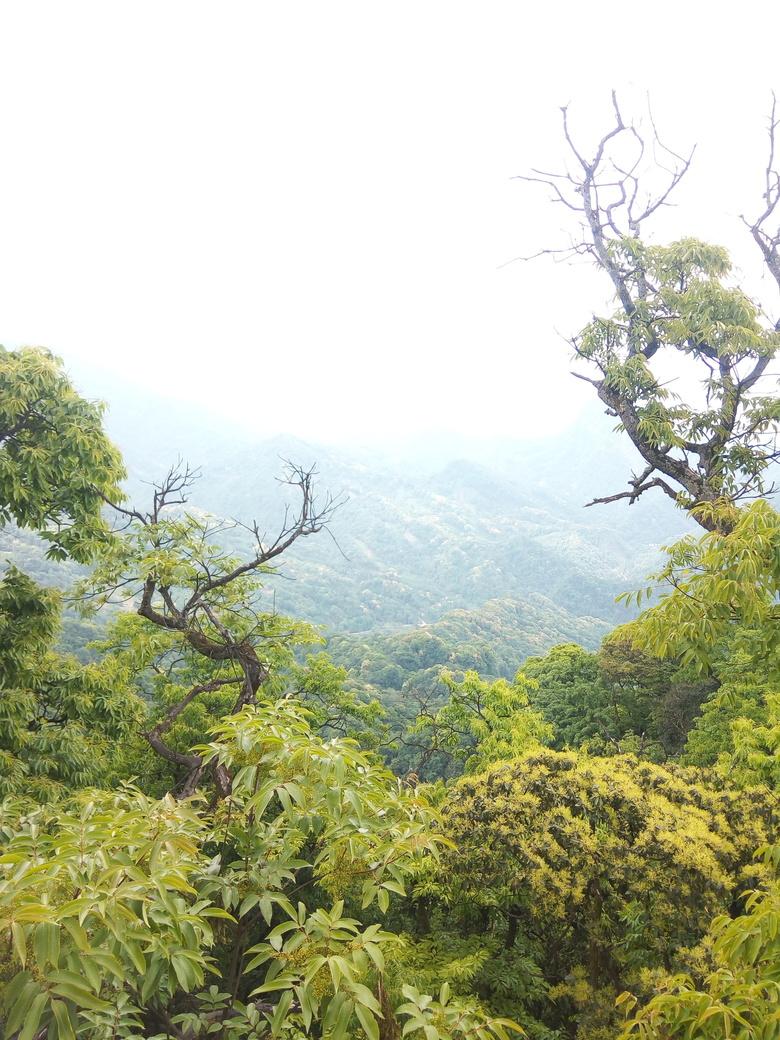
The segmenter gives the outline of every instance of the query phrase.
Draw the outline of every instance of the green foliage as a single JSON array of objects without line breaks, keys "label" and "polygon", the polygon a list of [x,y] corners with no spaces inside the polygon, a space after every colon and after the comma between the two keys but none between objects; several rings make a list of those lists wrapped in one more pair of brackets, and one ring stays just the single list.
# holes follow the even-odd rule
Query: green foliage
[{"label": "green foliage", "polygon": [[[592,377],[586,377],[643,459],[644,469],[629,481],[629,490],[594,501],[636,500],[652,489],[660,490],[691,512],[706,530],[729,531],[732,519],[707,513],[712,506],[735,503],[765,493],[769,466],[778,459],[776,436],[780,402],[769,390],[773,377],[770,367],[780,348],[780,331],[767,318],[765,309],[734,284],[729,256],[725,249],[688,236],[667,244],[650,244],[645,230],[687,172],[693,153],[687,159],[662,145],[650,117],[651,134],[646,135],[640,121],[624,118],[616,95],[612,94],[613,123],[590,152],[577,145],[564,107],[564,137],[571,162],[561,173],[536,172],[529,180],[547,185],[581,223],[570,255],[589,255],[611,284],[616,310],[606,317],[596,316],[572,342],[577,356],[589,364]],[[777,204],[773,110],[767,184],[762,213],[749,228],[770,277],[780,285],[780,237],[775,226]],[[694,388],[687,401],[667,378],[670,362],[675,372],[684,364]]]},{"label": "green foliage", "polygon": [[647,993],[657,973],[672,964],[685,965],[686,949],[701,942],[708,919],[728,906],[756,874],[751,854],[769,838],[778,806],[776,794],[754,789],[748,797],[713,774],[655,765],[625,755],[604,759],[540,749],[455,785],[443,806],[444,832],[456,845],[443,859],[438,891],[430,890],[449,908],[440,927],[460,935],[472,934],[504,948],[501,977],[510,977],[512,957],[534,961],[548,988],[547,999],[507,992],[478,973],[474,986],[492,1008],[509,1010],[524,1026],[540,1020],[549,1029],[581,1025],[580,1039],[614,1035],[617,1025],[612,1001],[628,986]]},{"label": "green foliage", "polygon": [[736,719],[748,720],[753,724],[765,724],[768,716],[766,698],[774,687],[761,670],[755,668],[750,651],[727,645],[718,651],[714,664],[714,672],[719,685],[713,696],[704,703],[700,716],[696,719],[688,734],[682,757],[683,764],[698,766],[714,766],[721,760],[726,764],[734,750],[732,726]]},{"label": "green foliage", "polygon": [[[780,1013],[777,1006],[780,993],[780,889],[775,875],[764,888],[748,893],[743,913],[733,919],[725,915],[716,917],[711,926],[713,961],[710,972],[698,979],[688,974],[671,975],[661,983],[659,992],[631,1018],[622,1034],[623,1038],[642,1037],[651,1040],[690,1040],[722,1040],[725,1036],[744,1040],[775,1040],[780,1034]],[[776,847],[765,850],[765,858],[776,868],[780,858],[780,850]],[[619,1005],[631,1009],[636,1006],[636,999],[625,993],[618,999]]]},{"label": "green foliage", "polygon": [[554,727],[556,749],[584,747],[598,754],[612,754],[631,751],[660,760],[679,753],[702,702],[716,684],[690,675],[675,662],[659,660],[634,648],[629,641],[613,636],[606,639],[597,654],[573,644],[564,644],[553,648],[543,657],[531,657],[524,662],[520,673],[534,682],[528,693],[532,704]]},{"label": "green foliage", "polygon": [[425,771],[430,761],[443,757],[449,764],[445,767],[449,773],[475,772],[494,762],[516,757],[528,749],[552,740],[553,730],[538,712],[531,710],[528,690],[534,685],[520,673],[512,684],[503,679],[491,682],[481,679],[476,672],[468,671],[460,682],[447,672],[442,673],[441,680],[450,694],[449,701],[434,714],[421,714],[411,730],[419,745],[421,756],[421,771]]},{"label": "green foliage", "polygon": [[[420,763],[420,742],[402,737],[422,709],[431,714],[447,703],[450,689],[439,679],[443,668],[457,676],[474,670],[485,679],[513,679],[522,660],[544,648],[555,638],[579,637],[595,646],[607,627],[591,619],[574,619],[539,597],[529,596],[526,601],[490,600],[478,610],[454,610],[432,624],[391,634],[330,635],[327,647],[336,662],[348,669],[347,687],[358,696],[376,698],[386,710],[388,727],[397,742],[382,751],[395,772],[404,773],[417,770]],[[445,756],[441,755],[433,763],[436,772],[444,775]]]},{"label": "green foliage", "polygon": [[36,660],[48,650],[57,632],[59,613],[59,596],[52,590],[45,590],[36,585],[29,577],[14,567],[9,567],[0,583],[0,687],[9,687],[34,670]]},{"label": "green foliage", "polygon": [[32,347],[10,352],[0,346],[0,526],[13,519],[20,527],[38,530],[49,543],[49,557],[89,560],[109,536],[108,528],[100,513],[104,497],[121,498],[117,483],[125,476],[121,458],[102,430],[102,407],[80,397],[62,370],[61,362],[47,351]]},{"label": "green foliage", "polygon": [[[101,649],[115,668],[126,669],[143,683],[151,705],[150,726],[143,735],[162,761],[155,769],[161,789],[191,793],[200,781],[204,763],[188,749],[203,739],[212,722],[257,700],[261,688],[265,700],[282,694],[298,648],[322,640],[309,625],[258,608],[263,576],[273,572],[273,561],[298,537],[317,531],[322,518],[305,512],[268,547],[257,532],[255,554],[247,560],[239,559],[216,543],[225,526],[208,516],[180,510],[194,477],[189,469],[174,467],[154,490],[152,511],[124,510],[128,523],[77,590],[85,610],[93,611],[117,602],[134,610],[121,613],[110,627]],[[321,667],[323,705],[334,704],[334,679]],[[313,503],[309,474],[300,474],[306,510]],[[347,705],[346,695],[340,695],[342,718]],[[359,715],[363,709],[354,703],[351,713]]]},{"label": "green foliage", "polygon": [[525,601],[491,599],[474,610],[455,610],[426,626],[393,633],[355,636],[334,633],[329,640],[329,651],[337,662],[347,667],[353,680],[374,687],[386,696],[404,698],[411,690],[424,694],[435,688],[442,668],[455,672],[476,671],[485,676],[512,679],[520,662],[530,654],[542,652],[554,638],[578,638],[594,647],[608,627],[590,619],[572,617],[540,597],[529,596]]},{"label": "green foliage", "polygon": [[142,1029],[140,1015],[145,1004],[163,1004],[182,988],[186,992],[203,984],[214,934],[209,920],[215,911],[197,898],[193,883],[207,866],[199,849],[205,829],[193,806],[149,799],[137,790],[114,793],[83,791],[64,804],[48,808],[5,802],[1,819],[6,843],[0,862],[0,930],[6,939],[4,954],[6,1035],[13,1035],[23,1022],[30,1037],[47,1024],[55,1036],[72,1037],[76,1032],[99,1037],[115,1029],[119,1035],[138,1035]]},{"label": "green foliage", "polygon": [[463,1037],[472,1040],[487,1040],[491,1033],[501,1040],[508,1040],[509,1030],[523,1032],[512,1020],[492,1017],[487,1022],[478,1005],[469,1007],[462,1002],[452,1000],[449,984],[445,982],[441,987],[437,1000],[418,992],[415,987],[406,984],[402,989],[407,1002],[399,1007],[397,1013],[406,1017],[402,1035],[411,1035],[422,1031],[426,1040],[441,1040],[445,1037]]},{"label": "green foliage", "polygon": [[385,710],[378,700],[370,699],[367,694],[358,692],[348,686],[349,676],[347,670],[334,664],[326,653],[309,654],[304,665],[294,665],[290,672],[289,682],[291,691],[311,712],[312,725],[323,733],[352,737],[364,748],[375,748],[389,737],[388,727],[385,721]]},{"label": "green foliage", "polygon": [[773,790],[780,790],[780,690],[776,689],[765,698],[766,718],[763,725],[757,725],[755,721],[741,716],[732,722],[731,728],[733,751],[721,755],[718,764],[720,770],[745,787],[763,785]]},{"label": "green foliage", "polygon": [[663,591],[658,603],[643,613],[628,632],[635,644],[658,656],[675,657],[702,670],[712,666],[714,650],[731,636],[738,625],[737,635],[750,652],[754,666],[770,677],[780,674],[780,516],[765,500],[758,500],[740,509],[728,511],[730,527],[726,534],[715,530],[699,539],[687,538],[668,549],[668,563],[654,580]]},{"label": "green foliage", "polygon": [[61,788],[73,789],[106,781],[116,765],[121,744],[137,729],[144,714],[143,704],[131,691],[129,673],[112,661],[85,665],[50,650],[58,629],[59,597],[50,590],[41,589],[25,575],[11,567],[0,582],[0,782],[0,797],[21,791],[44,800]]},{"label": "green foliage", "polygon": [[[383,913],[422,857],[439,852],[432,812],[420,797],[406,790],[348,740],[325,740],[312,734],[302,707],[284,701],[246,710],[223,721],[200,753],[233,774],[230,797],[209,806],[199,797],[188,801],[156,800],[131,787],[116,792],[84,791],[52,807],[6,801],[0,819],[5,847],[0,863],[0,958],[6,1037],[21,1032],[29,1040],[43,1027],[54,1038],[163,1036],[178,1028],[193,1036],[209,1035],[217,1024],[231,1036],[321,1034],[344,1038],[358,1030],[376,1040],[381,1019],[394,1012],[380,1004],[385,945],[398,941],[376,923],[365,924],[344,914],[344,898],[367,913]],[[476,1004],[450,1003],[444,990],[437,1003],[423,997],[419,1015],[436,1014],[437,1037],[505,1038],[506,1023],[486,1016]],[[419,1013],[399,1008],[414,1024]]]},{"label": "green foliage", "polygon": [[[766,322],[761,307],[727,281],[731,266],[725,249],[687,238],[667,245],[649,246],[636,237],[611,239],[600,262],[613,278],[621,310],[609,319],[595,318],[577,340],[577,354],[596,365],[601,374],[600,395],[612,407],[651,467],[637,487],[654,471],[683,486],[679,503],[689,509],[723,500],[730,502],[763,489],[765,473],[773,458],[773,430],[780,417],[780,403],[776,396],[751,392],[780,346],[780,334]],[[652,368],[652,358],[666,349],[676,350],[699,363],[706,396],[705,407],[688,404],[661,382]],[[699,469],[688,466],[685,453],[699,456]],[[709,519],[701,512],[700,519],[709,527]],[[597,238],[605,229],[593,230]]]},{"label": "green foliage", "polygon": [[[248,606],[262,585],[261,577],[274,571],[269,563],[245,569],[229,582],[223,581],[243,562],[216,540],[224,531],[224,524],[217,519],[197,511],[183,512],[178,508],[182,500],[167,504],[158,488],[153,513],[148,517],[132,512],[127,530],[101,556],[90,575],[76,587],[84,602],[84,609],[93,611],[110,603],[129,604],[142,594],[147,580],[174,596],[180,596],[205,582],[207,573],[213,585],[209,602],[213,609],[225,611],[241,605]],[[192,477],[176,472],[177,486],[174,493],[184,493]],[[234,623],[248,630],[254,618],[239,615]]]},{"label": "green foliage", "polygon": [[569,643],[553,647],[544,657],[530,657],[523,663],[520,674],[529,682],[529,699],[536,710],[541,711],[546,719],[553,724],[555,732],[554,746],[558,748],[579,746],[591,737],[607,734],[604,728],[609,706],[606,691],[600,680],[597,656],[580,646]]},{"label": "green foliage", "polygon": [[384,983],[391,1001],[401,998],[408,979],[414,979],[416,988],[428,993],[435,992],[443,982],[467,1006],[476,1002],[498,1016],[508,1016],[518,1021],[533,1040],[551,1040],[556,1035],[530,1014],[529,1009],[544,1005],[548,998],[549,987],[539,966],[540,952],[527,939],[508,948],[503,935],[492,934],[489,929],[475,930],[469,934],[464,921],[471,921],[463,905],[448,905],[446,884],[431,884],[429,896],[420,897],[422,886],[419,877],[414,889],[417,909],[425,907],[425,913],[417,916],[415,932],[403,934],[401,943],[389,952]]}]

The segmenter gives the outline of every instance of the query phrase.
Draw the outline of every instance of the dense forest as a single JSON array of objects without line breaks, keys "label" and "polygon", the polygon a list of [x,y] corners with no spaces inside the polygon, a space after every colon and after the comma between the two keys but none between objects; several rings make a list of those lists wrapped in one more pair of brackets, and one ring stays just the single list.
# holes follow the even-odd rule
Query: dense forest
[{"label": "dense forest", "polygon": [[[563,111],[568,171],[528,175],[574,216],[572,255],[592,260],[614,292],[614,310],[594,317],[571,341],[578,370],[609,417],[607,433],[587,418],[573,442],[436,445],[388,454],[320,448],[289,439],[250,445],[167,413],[170,430],[136,421],[144,403],[119,394],[113,416],[83,392],[61,360],[43,348],[0,349],[0,519],[5,566],[0,583],[0,1017],[7,1040],[262,1038],[501,1040],[520,1034],[539,1040],[780,1039],[780,516],[772,505],[780,407],[774,364],[780,348],[777,298],[757,302],[738,286],[725,250],[690,237],[658,244],[648,229],[691,162],[640,136],[614,100],[614,122],[591,151],[582,151]],[[763,206],[747,226],[772,287],[780,288],[780,182],[772,122]],[[688,399],[668,387],[659,360],[692,366],[697,378]],[[637,151],[663,158],[640,180]]]}]

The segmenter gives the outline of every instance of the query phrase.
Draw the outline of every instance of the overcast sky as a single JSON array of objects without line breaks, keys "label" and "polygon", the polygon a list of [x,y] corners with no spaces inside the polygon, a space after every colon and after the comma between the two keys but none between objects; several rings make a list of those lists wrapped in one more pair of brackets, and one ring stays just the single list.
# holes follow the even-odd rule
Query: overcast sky
[{"label": "overcast sky", "polygon": [[[288,432],[325,440],[438,430],[519,436],[564,428],[586,401],[588,388],[571,378],[563,334],[574,332],[600,300],[600,286],[588,269],[505,261],[560,240],[565,215],[536,190],[511,177],[536,164],[556,165],[562,154],[558,106],[569,103],[573,123],[588,141],[606,124],[612,85],[638,111],[649,89],[657,125],[678,149],[699,142],[694,169],[660,230],[670,236],[692,233],[728,244],[752,279],[757,269],[737,215],[758,205],[770,90],[779,87],[780,6],[770,2],[538,3],[442,0],[271,2],[25,2],[0,5],[0,343],[46,345],[66,358],[91,393],[101,393],[102,372],[210,408],[262,433]],[[756,283],[776,313],[780,307],[769,286]]]}]

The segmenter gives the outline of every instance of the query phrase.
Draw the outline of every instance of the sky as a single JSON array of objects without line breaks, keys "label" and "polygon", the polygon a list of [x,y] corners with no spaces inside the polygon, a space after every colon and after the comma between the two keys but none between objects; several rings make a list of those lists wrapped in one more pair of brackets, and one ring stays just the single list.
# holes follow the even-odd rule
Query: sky
[{"label": "sky", "polygon": [[759,206],[771,89],[779,87],[780,5],[761,2],[541,3],[448,0],[231,2],[38,3],[0,4],[0,343],[45,345],[63,357],[85,392],[102,397],[118,381],[171,397],[263,435],[283,432],[323,441],[398,437],[430,432],[523,438],[565,430],[589,401],[589,388],[571,377],[567,338],[606,303],[607,288],[588,267],[507,260],[566,242],[566,214],[539,189],[513,178],[535,166],[561,166],[560,105],[568,104],[574,128],[587,145],[610,119],[609,90],[616,87],[628,111],[640,113],[649,93],[656,124],[675,149],[698,144],[694,167],[658,228],[660,239],[693,233],[730,246],[748,282],[778,316],[780,302],[762,279],[739,215]]}]

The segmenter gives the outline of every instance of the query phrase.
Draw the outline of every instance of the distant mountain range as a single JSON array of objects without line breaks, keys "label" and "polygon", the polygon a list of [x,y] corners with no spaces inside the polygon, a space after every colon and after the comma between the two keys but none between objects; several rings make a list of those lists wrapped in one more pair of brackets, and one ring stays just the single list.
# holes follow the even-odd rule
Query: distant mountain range
[{"label": "distant mountain range", "polygon": [[[76,373],[76,382],[87,394],[108,399],[107,429],[126,457],[131,496],[142,503],[152,482],[180,455],[201,468],[202,478],[193,491],[192,505],[220,516],[259,521],[270,533],[282,520],[286,491],[277,482],[285,458],[319,468],[319,486],[345,498],[327,532],[299,542],[284,560],[282,577],[269,579],[268,592],[280,612],[303,617],[336,634],[369,637],[433,625],[443,618],[477,618],[481,610],[501,613],[501,629],[514,628],[513,649],[537,652],[562,639],[576,639],[590,647],[627,613],[613,602],[616,594],[641,582],[658,558],[659,546],[686,531],[686,518],[662,497],[647,497],[629,509],[626,503],[583,509],[591,497],[622,489],[635,463],[629,444],[611,430],[612,422],[594,409],[565,434],[531,441],[486,440],[441,436],[370,447],[319,445],[284,436],[261,440],[186,405],[100,381],[95,373]],[[0,552],[49,582],[66,583],[74,569],[43,562],[31,536],[9,529],[0,533]]]}]

